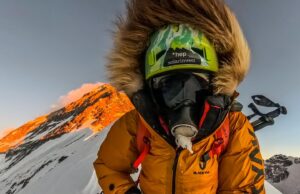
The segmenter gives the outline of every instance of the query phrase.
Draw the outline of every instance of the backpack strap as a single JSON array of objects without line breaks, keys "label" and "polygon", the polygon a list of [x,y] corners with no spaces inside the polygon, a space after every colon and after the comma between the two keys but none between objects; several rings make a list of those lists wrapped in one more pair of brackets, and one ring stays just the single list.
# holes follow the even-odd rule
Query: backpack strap
[{"label": "backpack strap", "polygon": [[215,155],[219,156],[223,153],[227,146],[229,141],[230,128],[229,125],[229,117],[227,116],[224,121],[222,125],[216,132],[214,135],[215,140],[210,151],[209,152],[210,156],[213,157]]},{"label": "backpack strap", "polygon": [[234,112],[241,112],[243,105],[234,99],[239,95],[236,91],[233,97],[231,105],[230,104],[230,109],[221,125],[217,130],[214,135],[214,139],[215,139],[210,150],[205,153],[200,160],[200,166],[203,170],[205,168],[206,164],[207,161],[212,158],[216,155],[218,159],[222,154],[223,154],[227,147],[229,142],[230,134],[230,115]]},{"label": "backpack strap", "polygon": [[217,130],[214,135],[214,139],[215,139],[212,145],[210,150],[205,153],[200,160],[200,167],[203,171],[205,169],[207,161],[214,157],[216,155],[218,159],[219,157],[226,149],[229,141],[230,131],[230,120],[228,115],[227,115],[224,120],[220,127]]},{"label": "backpack strap", "polygon": [[137,148],[140,154],[139,155],[133,164],[133,168],[136,170],[137,170],[139,166],[144,160],[150,149],[150,142],[149,140],[150,134],[148,130],[144,124],[143,125],[142,121],[139,121],[136,137]]},{"label": "backpack strap", "polygon": [[[136,140],[137,146],[139,152],[139,156],[138,157],[133,164],[133,169],[134,167],[135,171],[137,170],[139,165],[143,162],[146,156],[149,152],[150,148],[150,142],[149,140],[150,134],[144,123],[145,122],[141,116],[138,124],[138,128],[136,136]],[[162,117],[159,117],[159,121],[165,131],[169,136],[170,132],[167,126]]]}]

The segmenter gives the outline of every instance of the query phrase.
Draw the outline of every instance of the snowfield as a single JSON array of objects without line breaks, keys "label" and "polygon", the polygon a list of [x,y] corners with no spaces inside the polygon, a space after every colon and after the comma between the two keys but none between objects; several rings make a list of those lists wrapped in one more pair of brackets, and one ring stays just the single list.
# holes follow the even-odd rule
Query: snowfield
[{"label": "snowfield", "polygon": [[0,155],[0,194],[11,194],[15,193],[22,194],[86,194],[95,194],[100,193],[101,189],[98,185],[97,179],[94,172],[93,166],[93,162],[96,158],[99,147],[101,143],[104,139],[110,127],[106,127],[102,132],[91,137],[88,141],[84,141],[85,138],[91,135],[91,130],[87,129],[66,134],[57,139],[49,141],[41,146],[14,166],[6,171],[4,170],[8,164],[5,160],[3,154]]}]

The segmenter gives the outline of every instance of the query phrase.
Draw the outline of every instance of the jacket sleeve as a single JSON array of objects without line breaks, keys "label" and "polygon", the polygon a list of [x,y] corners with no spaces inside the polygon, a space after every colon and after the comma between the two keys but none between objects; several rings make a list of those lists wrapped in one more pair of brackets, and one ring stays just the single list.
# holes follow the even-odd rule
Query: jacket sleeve
[{"label": "jacket sleeve", "polygon": [[137,116],[135,111],[130,111],[132,112],[127,113],[117,121],[114,124],[111,128],[106,138],[100,147],[97,158],[94,162],[94,167],[98,180],[98,182],[102,189],[105,194],[124,194],[130,187],[134,186],[134,182],[129,174],[132,172],[132,164],[137,157],[138,153],[136,146],[136,120]]},{"label": "jacket sleeve", "polygon": [[264,183],[264,165],[257,138],[256,137],[253,128],[246,117],[240,112],[230,113],[230,124],[231,132],[229,141],[227,149],[220,159],[219,168],[219,184],[218,193],[221,194],[249,193],[256,194],[265,194]]}]

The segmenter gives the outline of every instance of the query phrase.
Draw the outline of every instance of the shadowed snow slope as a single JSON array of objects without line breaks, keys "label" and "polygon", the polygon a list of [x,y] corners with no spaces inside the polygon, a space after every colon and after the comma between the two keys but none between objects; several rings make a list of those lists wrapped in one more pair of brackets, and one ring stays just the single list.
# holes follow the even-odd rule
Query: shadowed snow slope
[{"label": "shadowed snow slope", "polygon": [[95,134],[85,141],[84,139],[91,135],[92,132],[87,128],[77,132],[67,134],[59,138],[42,145],[28,156],[26,157],[12,168],[1,174],[1,181],[0,183],[1,193],[36,194],[73,194],[92,193],[96,194],[100,192],[97,180],[95,176],[92,163],[96,158],[97,152],[101,143],[105,137],[109,127],[108,127],[100,133]]},{"label": "shadowed snow slope", "polygon": [[276,155],[272,157],[265,161],[265,172],[267,180],[275,187],[283,193],[290,194],[300,194],[300,158],[293,157],[280,154],[281,155]]}]

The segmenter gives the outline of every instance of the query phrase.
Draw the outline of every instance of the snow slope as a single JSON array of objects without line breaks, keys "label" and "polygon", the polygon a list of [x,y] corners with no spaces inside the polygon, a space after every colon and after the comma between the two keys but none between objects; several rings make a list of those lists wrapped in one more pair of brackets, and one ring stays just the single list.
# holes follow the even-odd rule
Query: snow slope
[{"label": "snow slope", "polygon": [[[1,173],[0,178],[0,194],[11,194],[15,193],[22,194],[86,194],[96,194],[101,191],[95,175],[92,163],[96,158],[97,152],[101,143],[105,137],[110,127],[106,127],[102,132],[92,136],[88,140],[84,140],[92,134],[91,130],[87,129],[66,134],[57,139],[47,142],[31,153],[13,167]],[[0,157],[0,171],[4,169],[8,164],[4,160],[4,156],[3,153]]]},{"label": "snow slope", "polygon": [[283,180],[278,183],[272,183],[274,186],[284,193],[291,194],[300,194],[300,164],[295,164],[289,167],[288,168],[289,176],[287,179]]},{"label": "snow slope", "polygon": [[267,194],[280,194],[282,193],[278,190],[268,182],[266,180],[265,182],[265,189]]},{"label": "snow slope", "polygon": [[276,188],[282,192],[284,193],[291,194],[300,194],[300,158],[297,158],[280,154],[279,155],[275,155],[268,159],[265,163],[265,167],[266,177],[271,184]]}]

